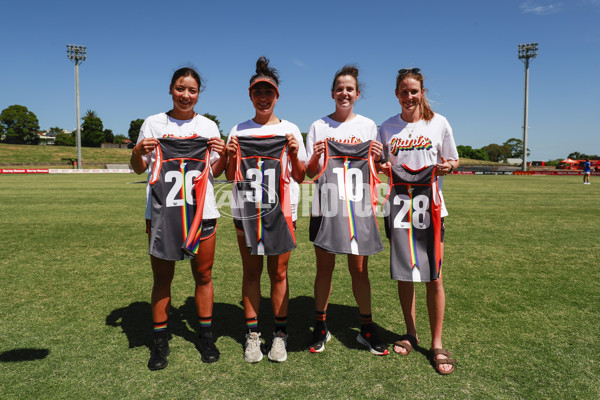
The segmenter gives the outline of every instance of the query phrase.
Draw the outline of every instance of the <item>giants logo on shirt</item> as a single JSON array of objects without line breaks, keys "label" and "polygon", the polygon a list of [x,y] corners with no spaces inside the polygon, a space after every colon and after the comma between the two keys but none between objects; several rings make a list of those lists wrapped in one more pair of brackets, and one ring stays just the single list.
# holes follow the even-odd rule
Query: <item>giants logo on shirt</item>
[{"label": "giants logo on shirt", "polygon": [[400,151],[423,150],[428,150],[432,148],[432,144],[430,139],[421,135],[420,137],[413,139],[393,138],[390,142],[390,150],[392,154],[396,156]]},{"label": "giants logo on shirt", "polygon": [[200,137],[199,135],[193,132],[188,133],[190,134],[184,135],[178,135],[170,133],[164,133],[162,136],[162,138],[167,138],[184,139],[188,139]]},{"label": "giants logo on shirt", "polygon": [[339,139],[332,137],[325,138],[325,140],[329,140],[334,141],[340,143],[349,144],[353,144],[362,143],[362,140],[354,136],[351,136],[351,137],[343,139]]}]

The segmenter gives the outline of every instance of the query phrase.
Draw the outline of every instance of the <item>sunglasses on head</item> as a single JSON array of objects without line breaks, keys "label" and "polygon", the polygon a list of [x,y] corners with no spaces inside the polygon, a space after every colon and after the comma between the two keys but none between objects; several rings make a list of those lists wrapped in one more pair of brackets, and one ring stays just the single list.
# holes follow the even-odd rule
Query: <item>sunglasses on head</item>
[{"label": "sunglasses on head", "polygon": [[400,77],[409,74],[420,74],[421,72],[420,68],[412,68],[410,69],[400,69],[398,72],[398,76]]}]

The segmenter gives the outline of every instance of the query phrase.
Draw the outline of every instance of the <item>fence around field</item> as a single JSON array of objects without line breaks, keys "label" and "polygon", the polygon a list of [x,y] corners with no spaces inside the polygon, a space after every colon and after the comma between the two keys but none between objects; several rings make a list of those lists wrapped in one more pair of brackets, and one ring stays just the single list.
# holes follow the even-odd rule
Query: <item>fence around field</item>
[{"label": "fence around field", "polygon": [[[51,174],[96,173],[135,173],[131,168],[116,168],[94,169],[55,169],[31,168],[19,169],[13,168],[11,169],[0,169],[0,174]],[[481,170],[459,170],[452,173],[454,175],[562,175],[583,175],[583,171],[561,170],[524,171]],[[600,172],[591,172],[591,175],[600,176]]]},{"label": "fence around field", "polygon": [[[473,170],[469,171],[456,171],[451,174],[458,175],[559,175],[563,176],[568,175],[583,175],[582,171],[551,170],[531,171],[480,171]],[[600,172],[591,172],[591,175],[600,175]]]},{"label": "fence around field", "polygon": [[35,169],[0,169],[0,174],[58,174],[65,173],[69,174],[78,173],[133,173],[134,171],[128,168],[126,169],[121,168],[99,169]]}]

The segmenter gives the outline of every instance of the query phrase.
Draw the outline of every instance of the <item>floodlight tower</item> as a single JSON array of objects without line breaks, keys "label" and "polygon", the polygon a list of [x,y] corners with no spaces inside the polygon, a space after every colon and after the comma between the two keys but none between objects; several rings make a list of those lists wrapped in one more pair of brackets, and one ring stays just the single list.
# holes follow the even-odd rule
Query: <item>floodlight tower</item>
[{"label": "floodlight tower", "polygon": [[525,67],[525,79],[524,112],[523,135],[523,156],[522,171],[527,171],[527,139],[528,117],[528,91],[529,69],[529,61],[537,56],[538,43],[530,43],[526,44],[518,44],[518,58],[524,61]]},{"label": "floodlight tower", "polygon": [[80,110],[79,101],[79,64],[86,60],[86,46],[71,45],[67,45],[67,52],[68,58],[74,62],[75,66],[75,84],[76,106],[76,133],[77,155],[77,163],[78,169],[82,169],[81,150]]}]

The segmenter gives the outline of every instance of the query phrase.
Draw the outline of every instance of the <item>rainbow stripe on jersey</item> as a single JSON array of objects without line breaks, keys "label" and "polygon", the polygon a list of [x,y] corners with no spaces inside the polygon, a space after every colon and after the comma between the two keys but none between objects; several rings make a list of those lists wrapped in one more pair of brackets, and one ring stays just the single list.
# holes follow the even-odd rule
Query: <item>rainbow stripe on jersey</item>
[{"label": "rainbow stripe on jersey", "polygon": [[358,245],[356,233],[356,226],[354,205],[347,191],[352,189],[352,182],[346,182],[346,177],[349,176],[348,172],[351,168],[351,162],[348,157],[344,157],[344,186],[346,191],[345,196],[346,203],[346,207],[348,218],[349,234],[350,238],[351,246],[357,250],[356,254],[358,254]]},{"label": "rainbow stripe on jersey", "polygon": [[416,268],[419,269],[419,262],[417,253],[416,248],[416,234],[415,229],[413,224],[414,212],[414,206],[413,202],[414,200],[413,193],[413,189],[412,185],[408,185],[407,192],[410,200],[410,204],[409,211],[407,216],[408,220],[408,227],[407,232],[409,245],[409,249],[411,268],[412,269]]},{"label": "rainbow stripe on jersey", "polygon": [[[193,186],[193,182],[188,182],[184,177],[182,184],[180,196],[180,199],[183,199],[184,203],[181,210],[183,242],[186,248],[186,250],[194,254],[197,254],[200,243],[200,238],[202,230],[201,227],[201,222],[197,230],[195,230],[193,239],[190,243],[187,237],[193,222],[195,214],[194,197],[188,198],[188,192],[191,197],[192,188],[188,188],[188,183]],[[182,175],[181,176],[186,177],[186,173],[188,172],[187,161],[186,159],[181,159],[179,168]]]},{"label": "rainbow stripe on jersey", "polygon": [[[261,197],[261,199],[257,199],[256,205],[257,209],[257,246],[259,254],[264,254],[264,243],[263,239],[264,235],[263,206],[262,208],[262,196],[263,194],[262,191],[256,194]],[[261,180],[261,189],[265,187],[264,176],[264,163],[261,157],[257,157],[257,166],[260,172]]]}]

